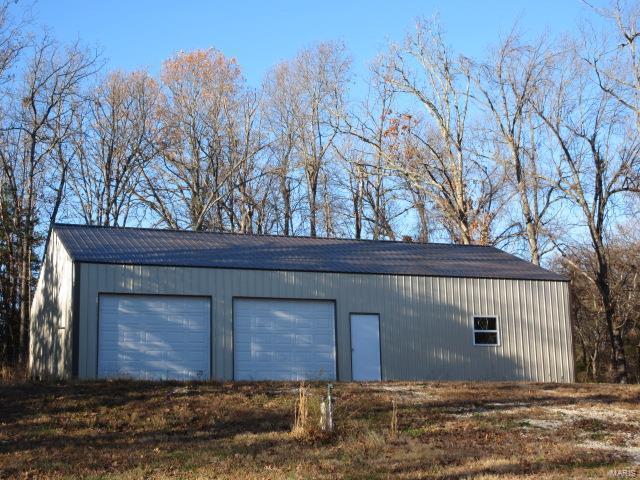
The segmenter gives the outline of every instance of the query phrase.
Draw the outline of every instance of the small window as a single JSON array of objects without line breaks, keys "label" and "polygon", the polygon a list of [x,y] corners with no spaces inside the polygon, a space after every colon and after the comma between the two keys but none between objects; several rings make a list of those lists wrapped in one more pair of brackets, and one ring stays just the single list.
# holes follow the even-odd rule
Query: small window
[{"label": "small window", "polygon": [[474,338],[474,345],[498,345],[499,341],[497,325],[497,317],[493,316],[473,316]]}]

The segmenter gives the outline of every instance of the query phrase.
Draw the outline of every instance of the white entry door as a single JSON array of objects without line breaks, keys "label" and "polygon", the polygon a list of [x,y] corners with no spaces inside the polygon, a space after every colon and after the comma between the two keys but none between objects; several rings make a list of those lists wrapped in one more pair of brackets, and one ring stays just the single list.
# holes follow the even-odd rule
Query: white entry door
[{"label": "white entry door", "polygon": [[234,376],[236,380],[332,380],[336,378],[335,327],[334,303],[330,301],[271,299],[235,299],[234,304]]},{"label": "white entry door", "polygon": [[381,381],[380,351],[379,322],[379,316],[376,314],[351,314],[350,320],[351,326],[352,370],[352,379],[355,381]]},{"label": "white entry door", "polygon": [[146,380],[159,379],[206,380],[210,378],[210,302],[208,298],[181,297],[177,296],[113,295],[100,295],[99,306],[98,361],[98,376],[102,378],[109,377],[119,377]]}]

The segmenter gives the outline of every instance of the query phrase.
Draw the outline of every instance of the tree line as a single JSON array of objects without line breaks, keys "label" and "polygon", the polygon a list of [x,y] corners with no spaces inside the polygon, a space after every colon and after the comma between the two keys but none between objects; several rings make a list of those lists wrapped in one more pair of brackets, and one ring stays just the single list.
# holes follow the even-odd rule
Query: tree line
[{"label": "tree line", "polygon": [[248,85],[237,60],[214,49],[180,52],[165,61],[158,76],[145,71],[106,71],[101,55],[79,43],[64,46],[47,34],[30,34],[28,25],[14,20],[9,2],[0,11],[0,357],[8,363],[25,362],[28,352],[29,307],[43,252],[54,221],[68,221],[107,226],[148,226],[205,231],[429,241],[494,245],[565,273],[572,278],[574,339],[579,366],[585,379],[624,382],[640,378],[640,345],[638,299],[640,176],[640,108],[639,7],[617,2],[593,12],[576,33],[530,39],[515,28],[490,47],[481,59],[453,50],[437,17],[419,20],[402,41],[392,42],[372,60],[367,74],[356,76],[346,45],[332,41],[315,44],[270,68],[259,85]]}]

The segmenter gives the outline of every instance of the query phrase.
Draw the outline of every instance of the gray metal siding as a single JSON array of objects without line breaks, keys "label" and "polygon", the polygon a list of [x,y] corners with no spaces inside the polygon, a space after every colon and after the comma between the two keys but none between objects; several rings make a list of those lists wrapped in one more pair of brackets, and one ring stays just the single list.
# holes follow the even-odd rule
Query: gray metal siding
[{"label": "gray metal siding", "polygon": [[72,261],[57,235],[53,231],[50,242],[39,276],[31,307],[29,369],[32,375],[39,377],[51,377],[67,378],[71,376],[72,370],[72,330],[73,284],[74,266]]},{"label": "gray metal siding", "polygon": [[[351,380],[351,358],[349,316],[351,312],[380,313],[380,327],[382,378],[389,380],[453,379],[490,380],[573,381],[573,359],[569,318],[567,282],[403,276],[174,267],[113,265],[82,263],[81,268],[79,327],[80,331],[79,374],[83,378],[94,378],[97,370],[98,294],[103,293],[125,293],[211,296],[213,322],[212,337],[213,379],[233,379],[233,297],[324,299],[336,301],[338,376],[340,380]],[[500,346],[473,346],[472,315],[498,315]]]}]

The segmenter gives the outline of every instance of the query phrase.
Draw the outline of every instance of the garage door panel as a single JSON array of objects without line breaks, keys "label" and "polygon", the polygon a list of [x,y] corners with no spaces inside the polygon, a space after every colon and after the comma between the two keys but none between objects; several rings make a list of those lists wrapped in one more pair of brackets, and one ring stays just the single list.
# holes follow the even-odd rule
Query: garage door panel
[{"label": "garage door panel", "polygon": [[313,379],[335,379],[335,333],[334,304],[329,301],[286,300],[264,299],[237,299],[234,304],[234,366],[235,378],[239,380],[290,380]]},{"label": "garage door panel", "polygon": [[321,368],[320,373],[315,365],[307,368],[304,366],[300,365],[295,367],[280,368],[276,370],[266,367],[254,370],[257,379],[263,379],[287,381],[294,380],[302,380],[312,378],[325,378],[331,378],[333,370],[332,367],[323,372]]},{"label": "garage door panel", "polygon": [[206,298],[102,295],[100,299],[99,334],[99,377],[126,377],[142,379],[207,379],[210,374],[210,303]]}]

